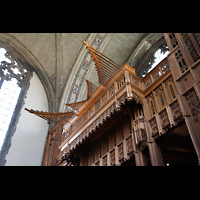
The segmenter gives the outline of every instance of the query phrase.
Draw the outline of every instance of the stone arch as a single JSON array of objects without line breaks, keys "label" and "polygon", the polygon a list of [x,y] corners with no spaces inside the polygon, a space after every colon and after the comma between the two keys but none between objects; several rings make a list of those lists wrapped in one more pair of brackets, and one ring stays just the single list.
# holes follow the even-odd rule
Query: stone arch
[{"label": "stone arch", "polygon": [[40,62],[35,57],[24,45],[11,34],[5,33],[0,33],[0,41],[6,48],[6,45],[9,49],[9,46],[14,49],[17,53],[21,55],[23,59],[26,63],[25,64],[32,68],[35,71],[39,78],[44,88],[47,95],[49,111],[52,112],[55,110],[54,105],[54,93],[52,85]]}]

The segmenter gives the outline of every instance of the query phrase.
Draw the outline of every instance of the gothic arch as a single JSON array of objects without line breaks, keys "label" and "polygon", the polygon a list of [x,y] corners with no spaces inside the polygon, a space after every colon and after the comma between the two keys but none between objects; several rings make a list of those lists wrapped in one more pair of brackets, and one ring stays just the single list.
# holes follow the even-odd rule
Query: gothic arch
[{"label": "gothic arch", "polygon": [[44,88],[47,95],[48,100],[48,104],[49,110],[50,112],[54,111],[54,93],[52,85],[50,81],[41,64],[29,50],[18,40],[11,34],[7,33],[0,33],[0,42],[4,45],[8,47],[10,46],[12,48],[21,55],[26,64],[34,70],[38,76]]}]

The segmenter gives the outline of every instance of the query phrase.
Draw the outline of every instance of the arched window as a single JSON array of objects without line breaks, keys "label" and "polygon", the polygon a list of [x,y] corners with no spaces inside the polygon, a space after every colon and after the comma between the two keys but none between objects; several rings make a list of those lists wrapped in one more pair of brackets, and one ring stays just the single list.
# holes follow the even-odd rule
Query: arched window
[{"label": "arched window", "polygon": [[21,108],[22,108],[23,100],[29,85],[29,81],[32,74],[32,71],[27,63],[23,61],[23,59],[20,54],[19,54],[11,47],[5,44],[0,44],[2,46],[4,46],[0,48],[0,166],[7,153],[10,146],[11,139],[16,127],[17,122],[19,117]]},{"label": "arched window", "polygon": [[143,78],[147,73],[148,73],[155,67],[168,55],[169,51],[168,46],[165,44],[163,45],[156,50],[150,58],[149,61],[148,61],[144,71],[142,75]]},{"label": "arched window", "polygon": [[158,49],[154,54],[155,59],[153,64],[151,66],[149,70],[149,71],[152,70],[156,65],[157,67],[157,64],[165,58],[169,52],[167,49],[164,53],[162,50],[163,49]]},{"label": "arched window", "polygon": [[8,129],[10,124],[11,119],[17,103],[21,89],[17,86],[17,82],[16,79],[13,78],[9,81],[4,81],[0,90],[0,151],[2,146]]},{"label": "arched window", "polygon": [[149,70],[146,72],[149,73],[155,66],[156,68],[157,64],[165,58],[169,52],[168,47],[164,46],[163,47],[158,49],[154,54],[152,58],[150,60],[148,64],[149,64]]}]

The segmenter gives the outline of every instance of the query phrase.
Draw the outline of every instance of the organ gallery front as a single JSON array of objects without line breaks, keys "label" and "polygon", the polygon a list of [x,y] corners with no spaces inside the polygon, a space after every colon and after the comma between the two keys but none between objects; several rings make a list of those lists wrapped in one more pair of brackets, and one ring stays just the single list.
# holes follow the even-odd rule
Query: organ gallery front
[{"label": "organ gallery front", "polygon": [[187,166],[200,164],[200,52],[200,33],[164,33],[164,37],[166,41],[169,51],[168,55],[147,74],[143,78],[139,78],[135,73],[135,69],[126,63],[122,66],[120,66],[86,43],[84,43],[92,58],[98,75],[99,87],[96,86],[87,79],[87,100],[66,105],[70,110],[62,113],[50,113],[25,109],[26,110],[54,124],[49,130],[47,136],[44,156],[42,165],[45,166],[153,166]]}]

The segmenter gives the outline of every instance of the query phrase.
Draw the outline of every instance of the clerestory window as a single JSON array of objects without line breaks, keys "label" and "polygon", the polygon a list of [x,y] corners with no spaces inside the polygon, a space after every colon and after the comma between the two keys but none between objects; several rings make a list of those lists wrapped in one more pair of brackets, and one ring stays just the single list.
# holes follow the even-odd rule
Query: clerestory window
[{"label": "clerestory window", "polygon": [[162,49],[158,49],[155,53],[154,55],[155,59],[153,65],[152,63],[150,70],[149,68],[148,72],[153,69],[153,68],[157,66],[157,64],[163,60],[167,55],[169,52],[168,50],[164,52],[163,53]]},{"label": "clerestory window", "polygon": [[148,67],[147,66],[147,71],[144,71],[142,75],[143,78],[147,73],[148,73],[155,67],[168,55],[169,51],[168,47],[166,46],[168,45],[163,45],[161,48],[157,49],[153,55],[150,59],[147,65]]},{"label": "clerestory window", "polygon": [[4,140],[6,136],[7,131],[9,127],[11,119],[17,103],[21,89],[21,88],[17,86],[17,80],[14,78],[13,78],[9,81],[4,81],[0,90],[0,151],[3,144]]},{"label": "clerestory window", "polygon": [[20,56],[10,47],[7,52],[6,48],[1,47],[0,50],[0,165],[2,165],[3,160],[10,146],[11,138],[15,130],[16,123],[19,116],[22,105],[22,99],[24,98],[32,72],[29,67],[26,63],[22,61],[22,57]]}]

